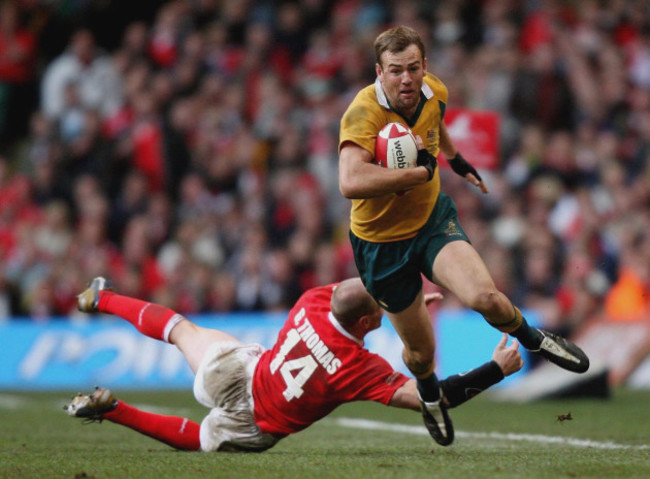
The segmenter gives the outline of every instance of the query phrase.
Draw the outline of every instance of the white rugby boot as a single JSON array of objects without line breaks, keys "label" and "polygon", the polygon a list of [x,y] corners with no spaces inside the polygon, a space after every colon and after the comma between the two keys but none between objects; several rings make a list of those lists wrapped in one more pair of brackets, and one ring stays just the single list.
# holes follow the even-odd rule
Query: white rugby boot
[{"label": "white rugby boot", "polygon": [[87,289],[78,295],[77,296],[77,308],[82,312],[89,313],[93,313],[97,312],[97,308],[99,301],[99,292],[105,290],[113,291],[112,283],[104,277],[98,276],[91,281]]},{"label": "white rugby boot", "polygon": [[103,388],[96,386],[94,392],[90,395],[79,393],[73,397],[71,402],[63,407],[69,416],[81,418],[85,419],[85,422],[101,422],[104,414],[115,409],[118,403],[117,400],[109,389]]},{"label": "white rugby boot", "polygon": [[440,394],[440,399],[434,402],[427,402],[423,401],[418,393],[421,405],[421,409],[424,423],[431,437],[439,444],[443,446],[448,446],[454,441],[454,428],[443,399],[441,389]]}]

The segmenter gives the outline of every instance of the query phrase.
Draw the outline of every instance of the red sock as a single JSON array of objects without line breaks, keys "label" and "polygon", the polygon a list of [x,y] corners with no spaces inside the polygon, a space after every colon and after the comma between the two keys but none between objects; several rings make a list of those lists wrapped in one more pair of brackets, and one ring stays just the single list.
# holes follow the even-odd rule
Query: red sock
[{"label": "red sock", "polygon": [[98,306],[99,311],[116,315],[121,317],[132,323],[141,333],[152,338],[164,341],[169,343],[169,335],[172,329],[180,320],[184,319],[182,316],[170,309],[160,305],[125,296],[120,295],[110,291],[101,291]]},{"label": "red sock", "polygon": [[151,413],[140,410],[119,400],[117,407],[112,411],[103,414],[102,418],[111,422],[125,426],[180,450],[200,451],[200,425],[185,418],[174,416],[168,416]]}]

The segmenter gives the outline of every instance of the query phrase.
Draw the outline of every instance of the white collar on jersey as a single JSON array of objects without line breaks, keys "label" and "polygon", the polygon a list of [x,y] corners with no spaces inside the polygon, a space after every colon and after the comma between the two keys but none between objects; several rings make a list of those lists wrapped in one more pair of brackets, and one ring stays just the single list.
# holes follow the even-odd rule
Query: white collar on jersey
[{"label": "white collar on jersey", "polygon": [[364,342],[354,336],[346,330],[343,327],[336,319],[331,311],[330,311],[328,315],[330,321],[335,328],[342,334],[346,337],[356,342],[362,346],[364,345]]},{"label": "white collar on jersey", "polygon": [[[378,102],[382,106],[387,109],[390,109],[390,106],[383,90],[381,82],[378,76],[375,81],[375,89]],[[427,100],[433,97],[434,93],[430,86],[423,81],[421,89],[427,99]]]}]

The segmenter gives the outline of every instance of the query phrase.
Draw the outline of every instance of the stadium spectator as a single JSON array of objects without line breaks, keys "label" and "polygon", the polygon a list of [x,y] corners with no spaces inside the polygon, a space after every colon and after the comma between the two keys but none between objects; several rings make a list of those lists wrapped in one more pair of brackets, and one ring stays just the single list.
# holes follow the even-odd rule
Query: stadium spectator
[{"label": "stadium spectator", "polygon": [[[212,276],[226,275],[238,283],[234,257],[248,223],[267,229],[268,241],[263,258],[278,249],[288,249],[288,234],[275,241],[265,217],[277,171],[279,144],[287,130],[294,130],[302,142],[297,171],[307,170],[323,194],[318,213],[321,231],[316,246],[320,258],[291,271],[293,284],[309,286],[314,275],[328,275],[326,254],[339,280],[356,274],[347,238],[349,202],[339,194],[336,173],[339,118],[355,94],[375,77],[374,62],[369,46],[378,32],[399,18],[420,29],[431,58],[436,58],[435,72],[450,89],[450,107],[489,108],[501,113],[499,168],[481,172],[492,194],[482,197],[452,174],[443,178],[446,193],[458,200],[463,226],[490,269],[499,288],[523,306],[528,300],[521,267],[534,252],[523,245],[527,231],[554,238],[553,279],[562,309],[569,307],[576,315],[564,329],[575,331],[593,314],[606,314],[601,294],[589,300],[580,282],[564,264],[569,252],[585,250],[593,257],[583,278],[605,277],[608,285],[618,281],[625,234],[631,218],[645,225],[648,217],[648,171],[650,91],[647,86],[647,32],[643,2],[602,1],[559,5],[555,2],[440,2],[422,11],[422,2],[408,0],[398,3],[333,1],[300,2],[295,31],[311,32],[301,47],[306,54],[294,61],[275,36],[276,2],[246,2],[193,2],[140,2],[95,32],[125,90],[117,112],[106,118],[82,103],[80,111],[94,122],[81,137],[82,156],[63,144],[59,126],[42,109],[31,116],[29,133],[0,145],[6,157],[6,179],[0,185],[0,274],[5,280],[10,315],[28,315],[18,298],[28,295],[20,274],[7,276],[7,258],[14,255],[16,230],[13,219],[12,182],[26,176],[31,184],[29,204],[43,213],[51,202],[66,201],[71,211],[70,229],[79,229],[72,185],[89,172],[98,178],[110,206],[123,197],[134,164],[131,146],[135,100],[144,89],[154,97],[155,123],[161,133],[166,183],[163,190],[146,198],[147,206],[168,204],[167,219],[157,225],[156,255],[183,223],[177,201],[185,176],[196,174],[217,179],[205,184],[219,214],[197,218],[195,227],[203,236],[217,235],[223,262],[213,264]],[[28,25],[39,42],[32,71],[34,82],[42,82],[54,59],[65,48],[70,31],[91,27],[86,2],[5,2],[20,6],[19,25]],[[546,157],[564,135],[564,158],[569,158],[573,171],[557,172],[553,182],[537,182]],[[550,103],[527,103],[512,89],[524,73],[534,75],[547,72],[539,93]],[[185,50],[199,68],[194,89],[176,90],[177,78]],[[560,105],[551,92],[566,92],[571,98],[563,131],[555,123],[546,128],[541,122]],[[75,292],[79,279],[50,259],[45,261],[59,284]],[[165,275],[165,282],[152,298],[173,298],[179,284]],[[165,60],[167,44],[175,51],[166,67],[152,57],[152,40],[158,33],[157,58]],[[576,296],[596,307],[571,308],[569,298]],[[546,313],[558,308],[540,310],[542,325],[557,321]],[[236,168],[222,163],[235,150],[238,156]],[[457,297],[447,295],[442,305],[460,307]],[[110,243],[120,245],[116,230],[109,226]],[[519,214],[510,210],[513,197],[521,203]],[[337,57],[337,71],[322,60]],[[506,228],[501,225],[514,214],[519,217]],[[138,275],[133,271],[127,276],[131,286]],[[109,225],[119,223],[111,209]],[[522,105],[531,116],[519,116]],[[166,304],[180,310],[180,302]],[[3,13],[0,22],[12,20]],[[585,229],[581,218],[590,219]]]},{"label": "stadium spectator", "polygon": [[18,3],[11,0],[3,0],[0,4],[0,144],[7,144],[26,133],[29,116],[36,106],[35,90],[34,85],[36,69],[37,51],[37,34],[22,25]]},{"label": "stadium spectator", "polygon": [[606,295],[605,300],[605,309],[609,318],[616,321],[633,321],[647,319],[650,308],[650,249],[647,245],[648,241],[647,218],[645,224],[638,223],[639,219],[635,220],[636,225],[628,224],[633,229],[624,236],[624,241],[622,245],[621,258],[616,281]]},{"label": "stadium spectator", "polygon": [[178,44],[180,33],[181,24],[183,19],[182,12],[182,2],[173,1],[161,6],[156,15],[156,19],[152,28],[148,46],[148,55],[158,67],[166,68],[173,66],[178,58]]},{"label": "stadium spectator", "polygon": [[[520,312],[496,286],[485,265],[459,224],[456,206],[451,198],[442,192],[436,157],[443,151],[452,170],[485,193],[489,192],[478,172],[462,156],[451,139],[443,121],[448,95],[445,85],[427,70],[427,59],[421,37],[412,27],[398,26],[381,33],[374,42],[377,80],[359,92],[341,118],[339,183],[342,194],[352,200],[350,236],[358,269],[366,288],[387,313],[404,344],[403,357],[406,365],[417,379],[424,420],[431,435],[439,444],[448,445],[453,441],[453,426],[440,395],[438,380],[434,371],[435,340],[431,323],[423,301],[422,276],[454,293],[467,306],[482,314],[490,325],[517,338],[524,347],[545,357],[562,368],[581,373],[588,369],[589,361],[580,348],[562,337],[530,326]],[[398,170],[379,168],[374,162],[377,133],[389,122],[407,122],[418,141],[417,167]],[[398,194],[408,188],[408,194]]]},{"label": "stadium spectator", "polygon": [[[385,360],[363,348],[364,335],[381,326],[383,312],[369,295],[358,278],[308,290],[291,310],[274,346],[268,351],[256,344],[246,345],[223,331],[199,327],[168,308],[111,292],[105,278],[95,278],[88,289],[79,295],[79,310],[90,313],[99,312],[115,314],[132,323],[142,334],[176,345],[185,357],[195,375],[194,394],[197,401],[212,410],[200,425],[188,419],[145,412],[114,398],[109,390],[98,387],[92,395],[77,395],[66,408],[70,416],[99,421],[103,419],[126,426],[181,450],[260,452],[274,446],[282,438],[304,429],[328,414],[342,403],[359,400],[369,400],[396,407],[419,410],[415,381],[393,370]],[[492,361],[464,374],[450,377],[441,382],[448,407],[455,407],[520,369],[523,364],[516,341],[506,348],[507,338],[505,334],[493,353]],[[427,303],[437,299],[440,294],[427,296]]]},{"label": "stadium spectator", "polygon": [[118,71],[123,72],[138,62],[147,60],[147,52],[149,36],[149,30],[145,22],[137,21],[126,26],[122,39],[122,43],[116,53],[122,57],[125,65]]},{"label": "stadium spectator", "polygon": [[109,56],[99,50],[95,43],[94,33],[86,29],[80,29],[73,33],[68,49],[51,63],[45,71],[41,85],[41,99],[43,112],[51,119],[59,119],[65,108],[65,91],[69,84],[77,84],[80,102],[83,108],[97,111],[103,118],[115,113],[122,103],[122,80],[118,75]]}]

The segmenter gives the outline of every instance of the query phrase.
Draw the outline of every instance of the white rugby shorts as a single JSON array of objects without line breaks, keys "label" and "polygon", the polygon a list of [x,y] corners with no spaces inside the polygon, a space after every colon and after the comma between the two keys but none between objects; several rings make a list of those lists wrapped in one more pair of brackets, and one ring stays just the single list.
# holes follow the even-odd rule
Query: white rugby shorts
[{"label": "white rugby shorts", "polygon": [[260,357],[265,350],[260,344],[244,344],[237,342],[217,342],[208,347],[196,373],[194,384],[194,395],[199,403],[212,409],[202,422],[200,429],[200,442],[202,451],[262,451],[275,445],[279,440],[270,434],[263,434],[254,421],[252,387],[253,374]]}]

